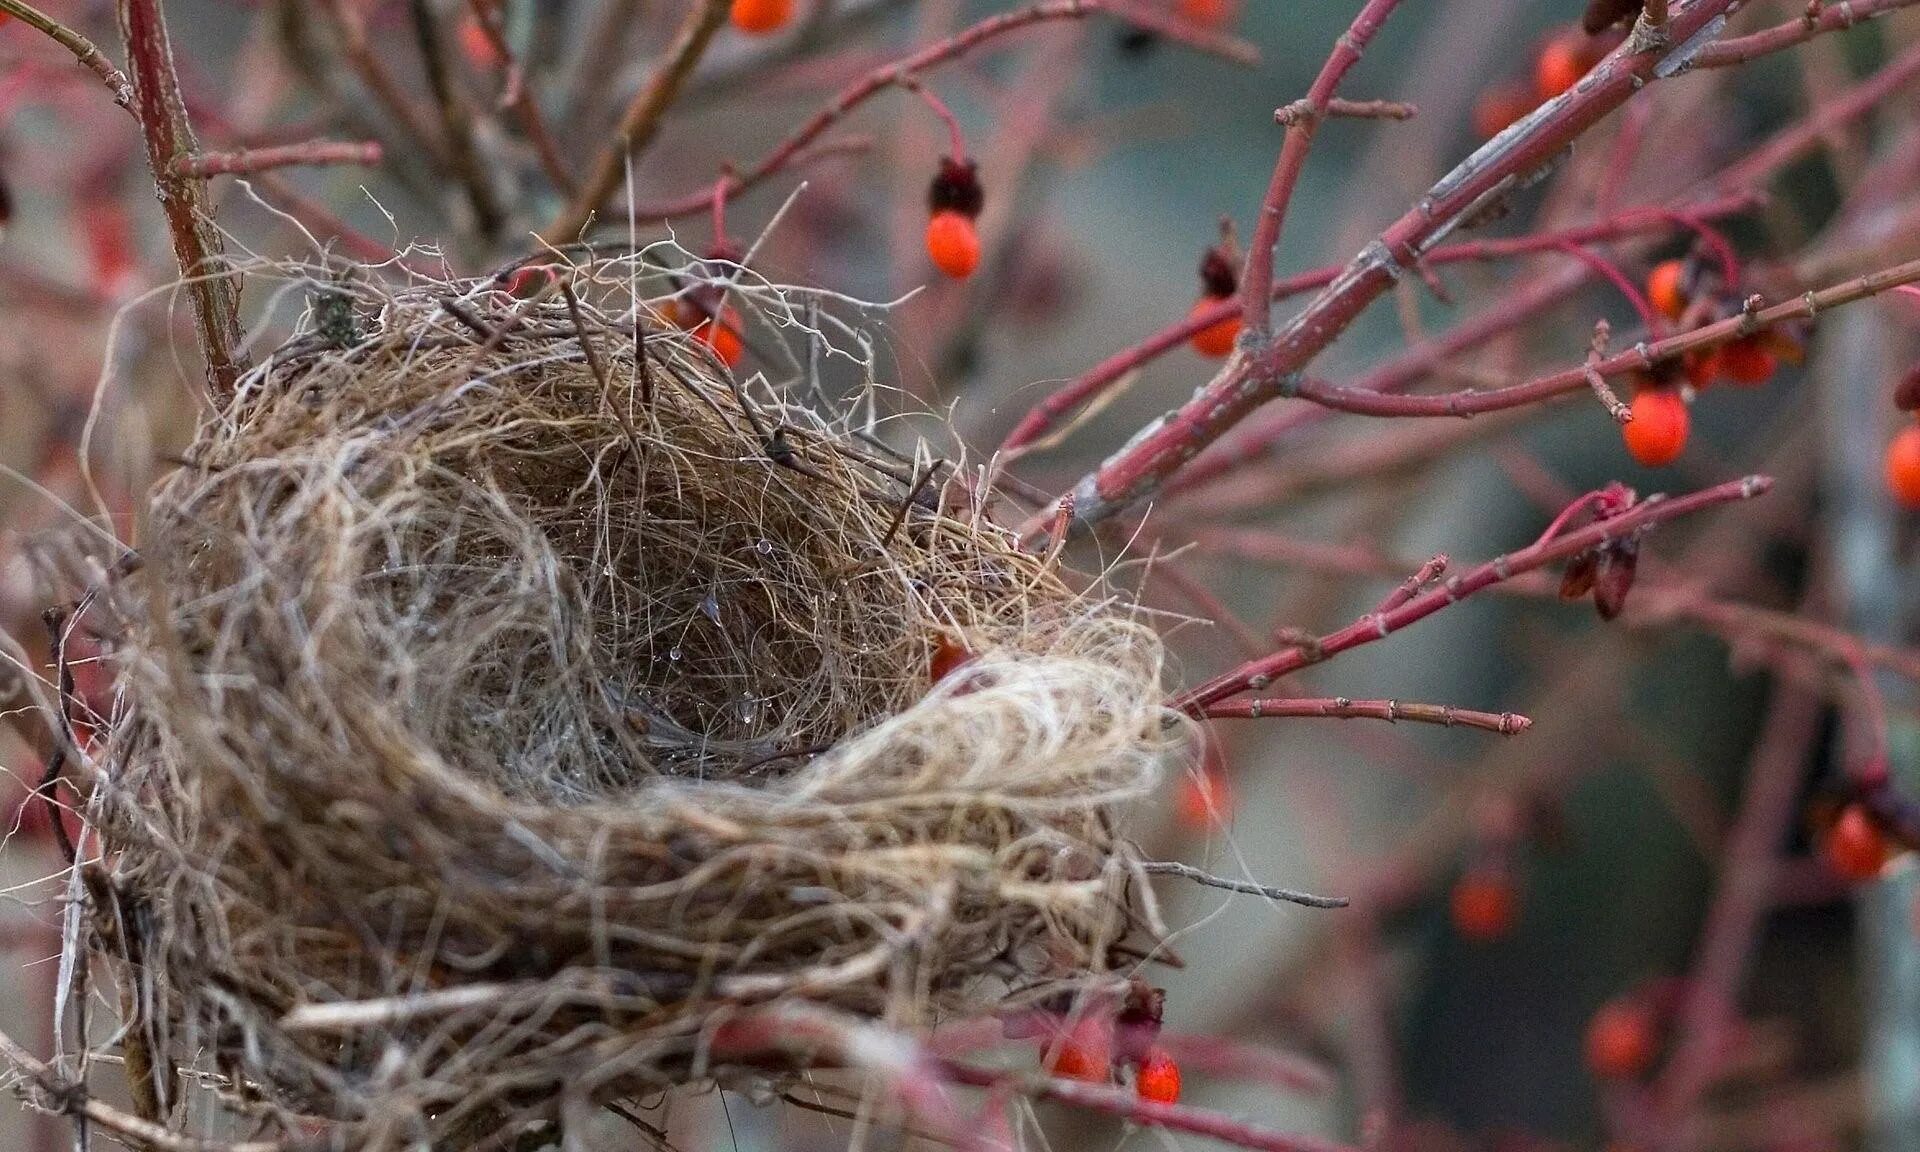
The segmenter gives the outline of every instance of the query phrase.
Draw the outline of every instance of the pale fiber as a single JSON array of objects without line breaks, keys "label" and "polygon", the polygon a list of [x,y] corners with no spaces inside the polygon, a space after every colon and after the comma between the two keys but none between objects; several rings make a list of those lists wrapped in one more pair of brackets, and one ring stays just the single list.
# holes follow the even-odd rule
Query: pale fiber
[{"label": "pale fiber", "polygon": [[[353,1148],[480,1147],[578,1100],[605,1102],[704,1077],[779,1076],[781,1069],[709,1067],[701,1037],[738,1007],[794,999],[909,1031],[1114,980],[1158,935],[1141,874],[1115,819],[1189,737],[1162,705],[1159,643],[1151,631],[1069,584],[938,483],[901,519],[914,471],[796,405],[756,403],[759,431],[704,350],[644,311],[650,404],[636,382],[631,304],[617,274],[574,278],[599,371],[586,358],[574,311],[557,292],[530,303],[468,283],[388,293],[354,277],[358,331],[301,338],[255,372],[151,495],[139,570],[107,593],[125,707],[91,783],[119,897],[114,950],[148,1008],[134,1032],[164,1059],[223,1071],[234,1094],[278,1125],[301,1113],[347,1122]],[[976,658],[935,686],[928,668],[942,637]],[[778,426],[792,457],[770,459],[764,432]]]}]

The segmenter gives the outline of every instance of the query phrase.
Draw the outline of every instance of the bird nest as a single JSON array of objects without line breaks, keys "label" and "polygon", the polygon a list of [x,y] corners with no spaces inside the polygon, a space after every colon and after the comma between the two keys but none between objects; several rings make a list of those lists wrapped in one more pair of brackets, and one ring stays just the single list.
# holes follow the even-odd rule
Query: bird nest
[{"label": "bird nest", "polygon": [[251,372],[148,498],[138,569],[105,592],[121,705],[103,750],[88,761],[90,816],[103,844],[98,941],[131,987],[130,1074],[163,1116],[178,1099],[176,1068],[196,1067],[282,1132],[353,1132],[352,1147],[508,1145],[527,1124],[558,1123],[564,1101],[607,1104],[695,1081],[777,1080],[809,1064],[805,1052],[743,1052],[715,1041],[730,1018],[779,1004],[912,1032],[1115,984],[1160,935],[1140,864],[1115,828],[1117,807],[1147,790],[1187,732],[1163,706],[1160,642],[1121,608],[1074,586],[982,513],[959,487],[759,379],[739,384],[703,343],[662,322],[623,264],[574,268],[528,301],[492,281],[382,288],[361,273],[318,291],[304,333]]}]

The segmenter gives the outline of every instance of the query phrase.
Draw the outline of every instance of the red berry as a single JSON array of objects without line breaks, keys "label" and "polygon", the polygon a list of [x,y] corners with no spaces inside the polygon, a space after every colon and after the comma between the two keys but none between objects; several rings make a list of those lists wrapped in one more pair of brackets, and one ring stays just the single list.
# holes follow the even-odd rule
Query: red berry
[{"label": "red berry", "polygon": [[1721,354],[1722,370],[1728,378],[1739,384],[1753,386],[1765,383],[1777,371],[1778,359],[1768,347],[1762,335],[1738,338],[1722,348]]},{"label": "red berry", "polygon": [[1484,91],[1475,104],[1472,115],[1472,122],[1475,133],[1482,138],[1491,138],[1524,117],[1538,106],[1538,102],[1529,86],[1517,81],[1498,86]]},{"label": "red berry", "polygon": [[718,324],[698,305],[689,300],[682,299],[671,302],[667,307],[668,319],[679,327],[689,330],[692,336],[708,347],[721,362],[730,368],[735,367],[744,356],[745,349],[740,333],[742,321],[738,311],[729,306],[724,307]]},{"label": "red berry", "polygon": [[1535,92],[1542,101],[1559,96],[1573,87],[1595,62],[1590,57],[1585,38],[1573,33],[1564,33],[1547,42],[1542,48],[1535,67]]},{"label": "red berry", "polygon": [[1510,932],[1517,918],[1518,895],[1512,880],[1504,871],[1493,868],[1476,868],[1463,875],[1456,883],[1450,896],[1450,913],[1456,931],[1465,939],[1479,943],[1489,942],[1502,938]]},{"label": "red berry", "polygon": [[1139,1066],[1136,1084],[1137,1095],[1145,1100],[1162,1104],[1173,1104],[1177,1102],[1181,1091],[1181,1074],[1178,1065],[1173,1058],[1162,1049],[1153,1048]]},{"label": "red berry", "polygon": [[961,280],[972,275],[980,263],[981,245],[973,220],[959,211],[947,210],[933,213],[926,232],[926,245],[929,256],[934,265],[949,277]]},{"label": "red berry", "polygon": [[462,52],[472,67],[479,71],[490,71],[498,68],[505,62],[492,38],[479,19],[469,11],[459,25],[458,38]]},{"label": "red berry", "polygon": [[1655,1017],[1647,1006],[1632,1000],[1615,1000],[1601,1007],[1590,1020],[1585,1039],[1585,1058],[1590,1071],[1597,1077],[1607,1080],[1631,1080],[1641,1077],[1652,1064],[1657,1053]]},{"label": "red berry", "polygon": [[1826,863],[1836,874],[1848,880],[1861,881],[1873,879],[1879,875],[1888,857],[1888,847],[1885,837],[1872,816],[1862,804],[1854,803],[1844,808],[1835,822],[1826,832],[1821,848]]},{"label": "red berry", "polygon": [[556,278],[551,267],[543,264],[525,264],[513,270],[509,275],[505,285],[506,291],[511,295],[521,298],[528,298],[536,295]]},{"label": "red berry", "polygon": [[1885,459],[1885,472],[1888,488],[1898,502],[1907,508],[1920,508],[1920,425],[1910,425],[1896,435],[1888,447]]},{"label": "red berry", "polygon": [[1676,258],[1657,264],[1649,274],[1646,284],[1646,293],[1649,301],[1657,311],[1668,319],[1678,321],[1685,312],[1689,302],[1684,289],[1686,275],[1685,262]]},{"label": "red berry", "polygon": [[118,297],[128,289],[136,275],[135,244],[127,211],[116,201],[105,198],[84,203],[77,211],[89,258],[94,290],[105,296]]},{"label": "red berry", "polygon": [[730,11],[731,22],[739,30],[750,35],[763,35],[777,31],[786,25],[792,18],[794,6],[793,0],[733,0]]},{"label": "red berry", "polygon": [[1237,0],[1179,0],[1179,13],[1185,20],[1210,28],[1223,27],[1235,17],[1238,6]]},{"label": "red berry", "polygon": [[1052,1076],[1096,1083],[1105,1083],[1111,1079],[1111,1042],[1106,1029],[1094,1021],[1082,1020],[1070,1032],[1054,1041],[1047,1062],[1047,1070]]},{"label": "red berry", "polygon": [[1191,831],[1202,833],[1223,827],[1231,820],[1234,804],[1230,783],[1223,767],[1209,760],[1181,777],[1177,805],[1177,812],[1180,823]]},{"label": "red berry", "polygon": [[1680,456],[1687,443],[1690,427],[1690,418],[1686,404],[1676,390],[1663,387],[1642,388],[1630,405],[1632,420],[1620,428],[1629,454],[1644,467],[1660,467],[1670,464]]},{"label": "red berry", "polygon": [[[1190,344],[1200,355],[1212,358],[1223,358],[1231,353],[1242,328],[1242,317],[1236,312],[1201,329],[1190,338]],[[1204,296],[1194,304],[1189,317],[1196,317],[1219,306],[1221,301]]]}]

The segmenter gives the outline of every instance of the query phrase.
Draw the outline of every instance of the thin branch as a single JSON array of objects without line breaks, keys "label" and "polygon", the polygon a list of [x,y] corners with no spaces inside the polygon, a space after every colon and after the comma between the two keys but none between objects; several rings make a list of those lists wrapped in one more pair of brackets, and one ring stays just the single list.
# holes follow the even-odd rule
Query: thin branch
[{"label": "thin branch", "polygon": [[1344,697],[1325,698],[1282,698],[1224,701],[1204,708],[1203,715],[1210,719],[1308,718],[1351,719],[1376,719],[1391,722],[1403,721],[1472,728],[1509,736],[1527,731],[1533,722],[1527,717],[1508,712],[1496,713],[1459,709],[1444,705],[1404,702],[1396,700],[1357,700]]},{"label": "thin branch", "polygon": [[1258,895],[1269,899],[1322,909],[1343,908],[1350,905],[1348,898],[1321,896],[1290,889],[1223,877],[1182,862],[1172,861],[1142,861],[1139,866],[1142,872],[1155,875],[1169,875],[1192,881],[1204,886],[1241,894]]},{"label": "thin branch", "polygon": [[224,256],[204,177],[176,174],[171,168],[175,157],[194,154],[197,147],[178,84],[162,0],[119,0],[120,25],[130,64],[136,112],[141,124],[150,169],[166,220],[177,265],[186,282],[206,366],[208,387],[216,400],[230,395],[246,365],[238,351],[238,289]]},{"label": "thin branch", "polygon": [[1841,0],[1837,2],[1814,1],[1800,18],[1750,35],[1720,41],[1702,49],[1690,64],[1692,68],[1717,68],[1735,65],[1795,46],[1824,33],[1847,29],[1854,25],[1917,4],[1920,0]]},{"label": "thin branch", "polygon": [[474,134],[472,112],[455,82],[438,20],[428,0],[410,0],[410,16],[427,81],[439,108],[449,166],[466,191],[479,234],[489,239],[495,236],[505,220],[491,176],[478,152]]},{"label": "thin branch", "polygon": [[[878,94],[1009,33],[1046,21],[1086,18],[1098,11],[1204,50],[1216,51],[1236,60],[1246,60],[1256,55],[1244,41],[1211,33],[1130,0],[1046,0],[1027,8],[995,15],[853,81],[826,106],[759,161],[746,167],[725,187],[725,195],[732,200],[794,164],[807,147],[846,115]],[[634,216],[650,220],[683,217],[708,211],[714,194],[710,185],[678,197],[635,205]],[[559,224],[571,222],[583,213],[570,213],[545,232],[550,241],[559,242]],[[571,241],[575,233],[567,231],[564,240]]]},{"label": "thin branch", "polygon": [[515,115],[527,140],[532,144],[543,170],[556,190],[566,197],[576,194],[577,185],[562,156],[531,84],[527,82],[522,65],[504,35],[498,6],[486,0],[468,0],[468,7],[492,50],[504,63],[508,77],[500,105]]},{"label": "thin branch", "polygon": [[729,0],[700,0],[688,11],[662,61],[628,107],[613,138],[602,149],[582,187],[541,234],[547,243],[564,244],[574,241],[620,185],[629,164],[643,154],[657,134],[666,113],[697,66],[729,13]]},{"label": "thin branch", "polygon": [[134,112],[134,91],[127,77],[85,36],[21,0],[0,0],[0,11],[10,15],[50,37],[73,54],[79,64],[95,74],[109,90],[115,103]]},{"label": "thin branch", "polygon": [[301,166],[355,165],[370,166],[379,164],[384,155],[378,142],[313,141],[243,150],[203,152],[177,157],[172,166],[173,173],[179,176],[247,175],[284,167]]},{"label": "thin branch", "polygon": [[1494,559],[1470,571],[1447,578],[1440,586],[1388,611],[1370,614],[1307,645],[1294,646],[1258,660],[1247,662],[1179,696],[1171,706],[1201,716],[1209,706],[1249,689],[1260,690],[1283,676],[1387,636],[1492,585],[1604,544],[1643,532],[1667,520],[1711,507],[1760,495],[1771,487],[1770,478],[1751,476],[1674,499],[1651,498],[1615,516]]},{"label": "thin branch", "polygon": [[1274,258],[1292,195],[1302,172],[1320,119],[1325,115],[1340,82],[1361,57],[1369,43],[1401,0],[1367,0],[1335,45],[1295,114],[1280,119],[1287,127],[1285,139],[1249,244],[1240,291],[1241,308],[1251,340],[1263,343],[1271,333],[1271,303]]}]

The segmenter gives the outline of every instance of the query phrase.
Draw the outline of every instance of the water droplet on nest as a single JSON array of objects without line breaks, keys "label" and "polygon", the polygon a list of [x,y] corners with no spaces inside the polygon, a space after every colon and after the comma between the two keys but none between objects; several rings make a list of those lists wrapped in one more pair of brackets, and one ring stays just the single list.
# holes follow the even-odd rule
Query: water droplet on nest
[{"label": "water droplet on nest", "polygon": [[754,544],[754,548],[757,553],[763,556],[768,556],[772,554],[774,550],[773,542],[765,538],[757,538]]},{"label": "water droplet on nest", "polygon": [[679,662],[682,657],[682,651],[680,647],[674,646],[669,650],[668,657],[670,661]]},{"label": "water droplet on nest", "polygon": [[709,590],[700,605],[700,611],[716,625],[721,624],[719,599],[714,591]]}]

